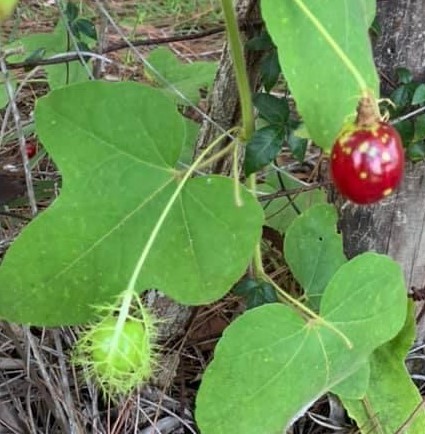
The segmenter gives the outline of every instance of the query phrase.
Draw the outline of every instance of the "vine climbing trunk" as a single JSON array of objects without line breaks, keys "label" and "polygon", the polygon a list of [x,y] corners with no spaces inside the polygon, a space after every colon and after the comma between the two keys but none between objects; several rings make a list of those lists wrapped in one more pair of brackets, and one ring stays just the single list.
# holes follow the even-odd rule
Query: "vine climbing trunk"
[{"label": "vine climbing trunk", "polygon": [[[198,156],[205,148],[222,134],[222,130],[226,131],[239,123],[241,114],[240,109],[238,91],[227,41],[224,45],[219,65],[208,103],[208,117],[214,121],[213,123],[207,119],[202,124],[195,149],[195,155]],[[193,318],[193,308],[177,304],[160,293],[152,291],[149,296],[148,305],[156,311],[159,317],[171,319],[165,323],[161,334],[165,337],[175,337],[185,332],[186,326]],[[235,5],[239,23],[258,23],[260,17],[258,0],[238,0]],[[246,52],[246,60],[251,88],[255,90],[259,81],[259,63],[262,52]],[[245,26],[242,35],[244,42],[260,32],[259,25]],[[218,160],[211,170],[216,173],[221,173],[227,170],[227,160]],[[228,143],[223,142],[223,148]]]},{"label": "vine climbing trunk", "polygon": [[[237,85],[236,81],[229,49],[229,45],[227,41],[224,46],[214,83],[208,103],[208,115],[216,123],[214,124],[208,120],[204,120],[200,132],[195,152],[197,154],[222,133],[222,130],[228,130],[239,123],[241,115]],[[260,16],[258,0],[238,0],[235,6],[239,23],[258,23]],[[246,55],[246,63],[251,89],[257,89],[259,81],[259,71],[260,59],[263,53],[256,51],[249,51],[245,53]],[[254,25],[251,27],[248,25],[242,35],[245,41],[259,34],[259,27]],[[228,169],[225,159],[217,162],[212,170],[217,173],[226,172]],[[223,143],[223,148],[227,143]],[[217,125],[222,129],[218,129]]]},{"label": "vine climbing trunk", "polygon": [[[372,250],[389,255],[400,263],[403,269],[408,288],[423,288],[425,284],[425,163],[407,163],[404,181],[398,192],[374,206],[360,207],[349,203],[342,206],[341,228],[344,236],[344,242],[347,255],[351,257],[365,251]],[[404,67],[411,70],[415,79],[421,80],[425,79],[425,53],[423,48],[425,31],[425,5],[423,0],[401,0],[395,3],[389,0],[381,0],[378,4],[378,19],[381,24],[382,32],[375,42],[375,57],[378,68],[383,78],[382,91],[387,94],[391,87],[391,83],[394,79],[394,70],[398,67]],[[425,341],[425,316],[419,315],[423,302],[417,305],[418,317],[418,330],[417,337],[419,341]]]}]

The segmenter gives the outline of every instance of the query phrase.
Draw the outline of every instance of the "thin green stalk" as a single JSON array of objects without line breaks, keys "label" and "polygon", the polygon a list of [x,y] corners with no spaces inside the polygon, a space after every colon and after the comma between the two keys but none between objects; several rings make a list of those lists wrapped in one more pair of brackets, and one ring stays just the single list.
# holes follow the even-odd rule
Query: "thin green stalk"
[{"label": "thin green stalk", "polygon": [[[242,118],[242,135],[241,139],[246,142],[250,140],[255,130],[255,122],[251,91],[250,87],[239,28],[232,0],[221,0],[224,14],[229,46],[230,44],[230,53],[232,60],[240,99]],[[262,263],[261,246],[259,242],[255,249],[253,264],[254,275],[259,276],[264,273]],[[249,185],[252,195],[256,198],[256,182],[255,173],[248,178]]]},{"label": "thin green stalk", "polygon": [[115,347],[123,330],[125,322],[128,317],[132,302],[133,297],[137,296],[136,286],[138,278],[154,244],[155,241],[165,221],[186,183],[205,158],[229,133],[226,132],[215,140],[204,150],[190,167],[184,175],[174,192],[169,199],[150,234],[150,235],[138,260],[124,292],[114,334],[111,340],[111,347]]},{"label": "thin green stalk", "polygon": [[234,183],[234,192],[235,202],[238,207],[242,207],[243,206],[243,202],[241,194],[240,184],[239,177],[238,156],[238,145],[239,145],[238,141],[236,141],[233,152],[233,160],[232,167]]},{"label": "thin green stalk", "polygon": [[295,298],[290,295],[281,288],[267,275],[263,274],[262,278],[273,286],[278,293],[288,302],[298,309],[299,311],[303,313],[316,322],[316,324],[322,325],[332,331],[341,338],[349,349],[350,349],[354,346],[347,336],[336,327],[317,314]]},{"label": "thin green stalk", "polygon": [[[225,147],[207,159],[197,166],[197,170],[200,170],[211,165],[211,164],[220,159],[229,153],[234,149],[235,145],[233,141],[230,143]],[[233,134],[236,130],[240,129],[238,127],[234,127],[227,131],[227,134]],[[221,137],[226,138],[226,135]]]},{"label": "thin green stalk", "polygon": [[242,116],[243,136],[244,141],[248,141],[251,137],[255,129],[254,112],[252,102],[251,93],[243,50],[237,19],[234,9],[232,0],[221,0],[225,19],[229,45],[230,45],[230,53],[233,63],[240,100]]},{"label": "thin green stalk", "polygon": [[[259,242],[256,246],[255,248],[253,260],[253,268],[254,274],[256,277],[260,277],[260,276],[265,274],[262,262],[261,243]],[[251,191],[251,193],[255,198],[257,197],[256,190],[256,178],[255,174],[251,174],[248,179],[249,187]]]}]

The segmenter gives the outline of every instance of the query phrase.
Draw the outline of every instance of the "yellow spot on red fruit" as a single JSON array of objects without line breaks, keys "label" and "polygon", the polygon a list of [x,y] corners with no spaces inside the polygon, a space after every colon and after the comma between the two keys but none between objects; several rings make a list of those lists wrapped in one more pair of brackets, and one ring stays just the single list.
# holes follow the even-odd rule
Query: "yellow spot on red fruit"
[{"label": "yellow spot on red fruit", "polygon": [[339,143],[341,148],[344,148],[344,146],[347,142],[349,139],[349,135],[347,134],[342,135],[339,139]]},{"label": "yellow spot on red fruit", "polygon": [[391,161],[391,157],[389,153],[390,152],[384,151],[382,154],[382,161],[385,162],[389,162]]},{"label": "yellow spot on red fruit", "polygon": [[343,152],[348,155],[350,155],[352,153],[352,149],[349,147],[345,147],[344,149],[343,147]]},{"label": "yellow spot on red fruit", "polygon": [[367,153],[367,152],[369,149],[369,143],[367,142],[363,142],[359,147],[359,152],[362,153]]},{"label": "yellow spot on red fruit", "polygon": [[384,190],[383,195],[385,197],[389,195],[393,192],[393,189],[391,188],[386,188],[388,189]]},{"label": "yellow spot on red fruit", "polygon": [[360,179],[364,179],[363,180],[367,178],[367,172],[363,172],[365,171],[361,172],[360,173],[359,175]]},{"label": "yellow spot on red fruit", "polygon": [[389,135],[386,133],[384,134],[383,134],[381,138],[381,142],[384,144],[388,143],[389,139]]}]

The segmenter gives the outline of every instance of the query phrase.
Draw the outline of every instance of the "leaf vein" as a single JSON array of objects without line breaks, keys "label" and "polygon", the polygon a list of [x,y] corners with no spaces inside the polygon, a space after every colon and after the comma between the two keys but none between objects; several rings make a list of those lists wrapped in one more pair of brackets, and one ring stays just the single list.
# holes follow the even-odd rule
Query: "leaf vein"
[{"label": "leaf vein", "polygon": [[132,217],[138,212],[152,200],[172,182],[175,178],[171,178],[159,188],[156,190],[134,209],[128,213],[123,217],[108,231],[101,237],[91,244],[91,246],[81,253],[72,261],[68,265],[53,276],[45,283],[48,284],[55,280],[64,274],[68,271],[73,268],[73,266],[79,262],[84,258],[98,246],[102,243],[124,224],[127,221]]}]

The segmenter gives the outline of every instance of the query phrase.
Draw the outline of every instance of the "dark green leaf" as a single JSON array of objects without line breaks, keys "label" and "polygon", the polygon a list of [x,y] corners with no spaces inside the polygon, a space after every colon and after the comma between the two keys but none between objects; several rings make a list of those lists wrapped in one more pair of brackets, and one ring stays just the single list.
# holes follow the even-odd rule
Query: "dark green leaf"
[{"label": "dark green leaf", "polygon": [[254,37],[248,41],[247,42],[245,46],[247,50],[254,51],[260,51],[272,49],[274,45],[268,33],[264,31],[258,36]]},{"label": "dark green leaf", "polygon": [[70,30],[77,40],[80,38],[80,33],[78,28],[75,22],[71,23],[70,24]]},{"label": "dark green leaf", "polygon": [[272,285],[268,283],[263,281],[259,281],[249,278],[245,278],[235,286],[234,291],[235,294],[243,297],[246,303],[247,309],[251,309],[262,305],[268,303],[273,303],[278,301],[277,295],[275,290]]},{"label": "dark green leaf", "polygon": [[414,161],[414,162],[423,160],[425,157],[425,144],[424,140],[419,142],[414,143],[408,147],[406,151],[407,157],[409,160]]},{"label": "dark green leaf", "polygon": [[279,98],[275,96],[265,93],[256,93],[253,98],[253,102],[255,106],[258,110],[260,117],[266,120],[271,124],[275,124],[281,126],[287,122],[289,114],[289,106],[286,98]]},{"label": "dark green leaf", "polygon": [[27,62],[35,62],[39,60],[43,59],[46,53],[46,49],[44,48],[39,48],[35,50],[24,60]]},{"label": "dark green leaf", "polygon": [[275,86],[278,81],[281,70],[278,57],[277,50],[274,49],[269,53],[262,59],[260,67],[261,79],[265,89],[268,92]]},{"label": "dark green leaf", "polygon": [[68,20],[71,23],[77,18],[79,14],[79,10],[77,5],[76,4],[72,2],[68,2],[66,6],[65,13]]},{"label": "dark green leaf", "polygon": [[296,135],[296,131],[291,131],[288,138],[288,145],[293,155],[298,161],[303,162],[307,148],[308,140],[304,138],[302,138]]},{"label": "dark green leaf", "polygon": [[391,97],[392,102],[398,107],[402,107],[406,106],[409,102],[409,97],[406,86],[402,85],[404,86],[400,86],[392,92]]},{"label": "dark green leaf", "polygon": [[89,20],[83,18],[79,18],[74,24],[76,28],[82,34],[94,40],[97,40],[97,33],[95,25]]},{"label": "dark green leaf", "polygon": [[398,123],[393,126],[396,128],[400,135],[402,139],[404,146],[407,147],[409,146],[413,139],[415,130],[414,128],[414,124],[412,120],[405,120],[403,121]]},{"label": "dark green leaf", "polygon": [[237,295],[245,297],[246,296],[253,290],[257,289],[259,285],[259,283],[254,279],[252,279],[247,277],[243,279],[234,287],[233,292]]},{"label": "dark green leaf", "polygon": [[90,49],[87,43],[82,41],[78,41],[77,44],[79,50],[82,51],[90,51]]},{"label": "dark green leaf", "polygon": [[267,126],[255,132],[246,146],[246,149],[244,165],[244,171],[247,176],[261,169],[275,159],[281,149],[284,138],[284,132],[281,127],[273,126]]},{"label": "dark green leaf", "polygon": [[421,83],[423,84],[419,84],[415,90],[413,95],[411,104],[413,105],[417,105],[422,104],[425,102],[425,84]]},{"label": "dark green leaf", "polygon": [[425,114],[422,114],[416,118],[414,123],[415,127],[414,141],[417,141],[425,139]]},{"label": "dark green leaf", "polygon": [[412,100],[415,85],[411,83],[407,84],[404,84],[400,86],[392,93],[390,98],[397,107],[395,108],[397,109],[401,109],[409,105],[410,105],[410,101]]},{"label": "dark green leaf", "polygon": [[380,36],[380,35],[382,31],[380,23],[377,17],[376,16],[370,28],[371,33],[375,36]]},{"label": "dark green leaf", "polygon": [[407,84],[411,82],[413,78],[412,74],[407,68],[401,67],[399,68],[397,68],[396,73],[398,78],[398,82],[400,83]]}]

